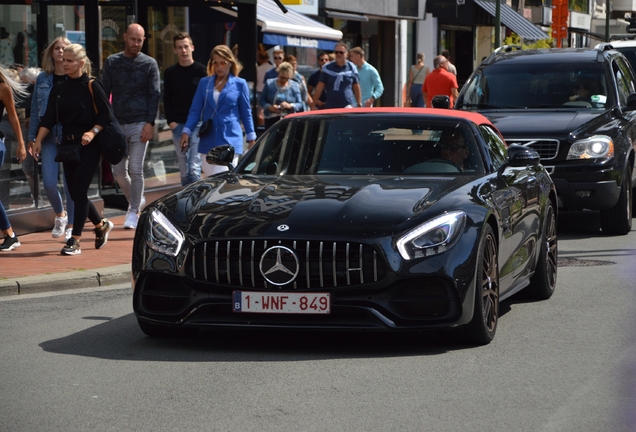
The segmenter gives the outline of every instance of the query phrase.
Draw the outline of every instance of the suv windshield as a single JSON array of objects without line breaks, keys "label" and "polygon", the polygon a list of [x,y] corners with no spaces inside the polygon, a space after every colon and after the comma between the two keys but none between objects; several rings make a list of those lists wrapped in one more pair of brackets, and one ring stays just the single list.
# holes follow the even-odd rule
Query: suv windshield
[{"label": "suv windshield", "polygon": [[312,116],[280,121],[270,128],[259,142],[258,148],[239,164],[237,172],[245,174],[295,175],[335,174],[340,175],[419,175],[469,172],[474,173],[484,173],[483,163],[470,127],[465,123],[454,120],[436,120],[424,119],[420,116],[396,117],[356,115],[342,117]]},{"label": "suv windshield", "polygon": [[608,90],[603,63],[584,64],[568,63],[533,63],[523,62],[510,65],[503,61],[484,68],[469,83],[463,98],[458,105],[459,109],[470,110],[497,109],[575,107],[591,109],[605,108],[608,103]]}]

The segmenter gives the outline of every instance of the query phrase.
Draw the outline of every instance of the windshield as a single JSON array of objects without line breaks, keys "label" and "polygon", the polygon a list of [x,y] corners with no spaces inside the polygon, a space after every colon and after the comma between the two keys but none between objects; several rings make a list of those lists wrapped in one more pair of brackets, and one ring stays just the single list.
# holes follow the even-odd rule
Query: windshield
[{"label": "windshield", "polygon": [[608,104],[608,88],[602,64],[577,64],[573,63],[507,64],[501,62],[483,68],[481,74],[476,75],[471,79],[460,103],[460,108],[466,110],[491,109],[513,109],[571,107],[594,109],[605,108]]},{"label": "windshield", "polygon": [[339,117],[313,116],[281,121],[272,126],[259,141],[256,151],[250,152],[237,168],[237,172],[246,174],[293,175],[333,174],[340,175],[408,175],[483,173],[483,164],[470,127],[466,124],[452,119],[430,121],[416,116],[387,118],[378,116],[353,116]]}]

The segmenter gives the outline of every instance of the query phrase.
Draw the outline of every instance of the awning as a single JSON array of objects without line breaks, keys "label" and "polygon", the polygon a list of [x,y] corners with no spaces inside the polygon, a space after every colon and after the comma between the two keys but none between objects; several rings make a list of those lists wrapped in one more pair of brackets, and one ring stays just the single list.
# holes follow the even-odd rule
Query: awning
[{"label": "awning", "polygon": [[[333,50],[337,41],[341,40],[343,36],[342,32],[329,27],[289,8],[287,13],[283,13],[279,6],[272,0],[257,0],[257,23],[261,28],[263,35],[263,43],[269,45],[291,46],[305,48],[315,48],[323,50]],[[236,17],[235,11],[221,7],[213,7],[214,9]]]},{"label": "awning", "polygon": [[[548,34],[542,31],[524,17],[511,8],[502,1],[500,8],[500,14],[501,24],[508,28],[523,38],[530,40],[540,40],[549,38]],[[496,14],[496,4],[494,1],[482,0],[474,0],[474,2],[484,10],[494,17]]]}]

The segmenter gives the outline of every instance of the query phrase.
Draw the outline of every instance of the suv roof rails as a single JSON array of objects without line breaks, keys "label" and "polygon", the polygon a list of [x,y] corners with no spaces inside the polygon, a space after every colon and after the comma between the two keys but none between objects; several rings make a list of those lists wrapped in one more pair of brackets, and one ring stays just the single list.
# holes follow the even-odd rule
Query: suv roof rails
[{"label": "suv roof rails", "polygon": [[599,44],[598,44],[596,48],[598,51],[603,52],[613,49],[614,49],[613,44],[612,46],[611,42],[603,42]]}]

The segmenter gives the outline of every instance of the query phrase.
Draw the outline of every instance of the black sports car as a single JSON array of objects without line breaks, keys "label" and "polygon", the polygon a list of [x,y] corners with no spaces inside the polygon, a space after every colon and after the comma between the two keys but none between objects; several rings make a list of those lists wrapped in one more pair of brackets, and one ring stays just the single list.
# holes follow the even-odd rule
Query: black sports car
[{"label": "black sports car", "polygon": [[[389,330],[411,330],[439,327],[458,327],[473,344],[491,342],[497,328],[499,301],[525,288],[534,298],[549,299],[555,288],[557,270],[556,191],[533,148],[507,145],[492,123],[480,114],[436,109],[375,108],[330,110],[289,115],[269,129],[234,169],[192,184],[147,206],[139,219],[133,250],[133,306],[141,329],[151,337],[204,327]],[[214,148],[207,156],[208,162],[229,165],[234,153],[229,145]]]}]

